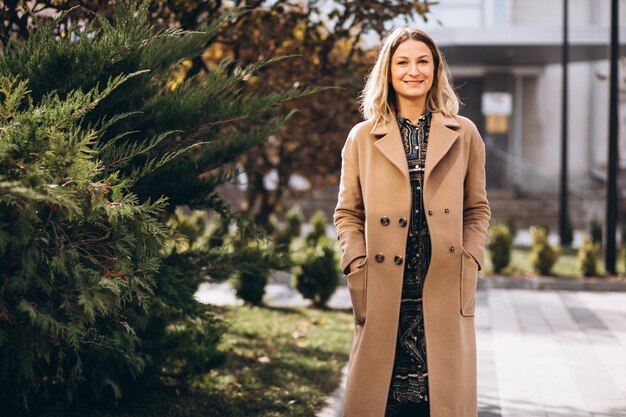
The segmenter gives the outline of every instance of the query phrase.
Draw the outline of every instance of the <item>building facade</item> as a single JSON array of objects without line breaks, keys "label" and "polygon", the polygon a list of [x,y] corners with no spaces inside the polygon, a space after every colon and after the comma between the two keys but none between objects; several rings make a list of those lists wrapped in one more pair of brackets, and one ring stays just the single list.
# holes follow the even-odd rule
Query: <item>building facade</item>
[{"label": "building facade", "polygon": [[[475,121],[484,138],[487,149],[487,186],[495,206],[494,214],[496,218],[539,210],[547,211],[546,223],[550,223],[558,204],[561,138],[561,101],[562,83],[561,48],[563,37],[563,0],[445,0],[432,7],[432,14],[427,23],[416,21],[415,25],[426,30],[440,46],[452,71],[455,86],[464,105],[460,112]],[[608,136],[610,0],[569,0],[569,25],[568,140],[569,190],[572,220],[579,228],[593,219],[603,221],[605,208],[604,203]],[[626,60],[620,64],[619,125],[621,149],[626,149]],[[620,40],[626,39],[626,0],[620,0]],[[620,177],[626,178],[626,150],[620,155]],[[619,180],[622,191],[626,182]],[[621,48],[621,55],[626,54],[626,48]]]}]

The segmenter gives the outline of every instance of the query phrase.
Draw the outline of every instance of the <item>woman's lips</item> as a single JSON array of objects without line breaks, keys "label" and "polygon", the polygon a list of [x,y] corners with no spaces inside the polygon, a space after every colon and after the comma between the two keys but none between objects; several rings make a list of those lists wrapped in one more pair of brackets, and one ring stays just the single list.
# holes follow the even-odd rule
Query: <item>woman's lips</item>
[{"label": "woman's lips", "polygon": [[403,81],[410,86],[416,86],[422,83],[423,83],[424,80],[417,80],[413,81]]}]

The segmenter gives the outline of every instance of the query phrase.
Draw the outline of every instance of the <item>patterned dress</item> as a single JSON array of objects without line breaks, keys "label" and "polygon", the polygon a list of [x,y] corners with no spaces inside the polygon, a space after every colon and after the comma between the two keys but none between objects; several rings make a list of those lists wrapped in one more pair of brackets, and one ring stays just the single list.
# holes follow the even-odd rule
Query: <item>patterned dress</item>
[{"label": "patterned dress", "polygon": [[424,203],[422,194],[428,137],[432,113],[426,111],[414,126],[408,119],[397,116],[403,144],[408,163],[412,202],[405,261],[402,295],[394,365],[387,403],[386,416],[399,415],[401,409],[406,409],[407,405],[422,404],[420,408],[428,412],[428,378],[422,302],[422,289],[430,261],[431,245],[428,227],[424,211]]}]

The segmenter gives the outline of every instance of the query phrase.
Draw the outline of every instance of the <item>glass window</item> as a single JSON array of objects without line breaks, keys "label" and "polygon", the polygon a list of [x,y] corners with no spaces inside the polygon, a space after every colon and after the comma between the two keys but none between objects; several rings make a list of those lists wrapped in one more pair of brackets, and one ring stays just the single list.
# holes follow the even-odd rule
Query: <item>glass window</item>
[{"label": "glass window", "polygon": [[495,25],[500,25],[508,23],[507,12],[508,0],[493,0],[493,21]]}]

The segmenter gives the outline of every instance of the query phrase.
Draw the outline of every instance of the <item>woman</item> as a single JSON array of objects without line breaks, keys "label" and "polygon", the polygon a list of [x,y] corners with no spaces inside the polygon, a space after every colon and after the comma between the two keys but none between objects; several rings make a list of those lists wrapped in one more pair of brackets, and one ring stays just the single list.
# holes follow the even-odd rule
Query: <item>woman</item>
[{"label": "woman", "polygon": [[490,217],[485,185],[485,146],[475,126],[469,119],[457,115],[459,104],[441,53],[429,36],[416,29],[395,29],[384,43],[362,93],[362,111],[366,120],[352,128],[342,152],[342,172],[334,222],[342,249],[341,268],[346,273],[355,319],[355,333],[350,356],[344,410],[344,417],[389,417],[394,416],[477,417],[477,409],[474,310],[477,276],[483,262],[485,238]]}]

